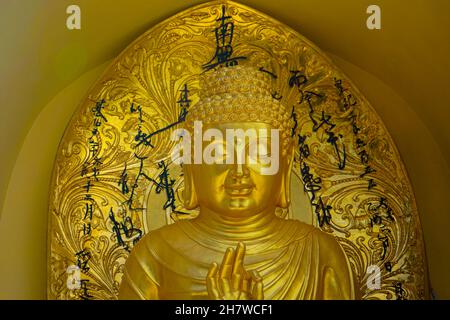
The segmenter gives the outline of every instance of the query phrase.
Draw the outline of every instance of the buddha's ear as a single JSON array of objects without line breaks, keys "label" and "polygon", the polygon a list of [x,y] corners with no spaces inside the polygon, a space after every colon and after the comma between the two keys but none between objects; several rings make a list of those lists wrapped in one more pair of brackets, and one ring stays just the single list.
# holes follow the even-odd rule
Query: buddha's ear
[{"label": "buddha's ear", "polygon": [[193,174],[192,170],[192,166],[187,164],[183,164],[184,180],[184,189],[183,193],[184,203],[184,207],[189,210],[194,209],[198,206],[198,201],[196,192],[194,184]]},{"label": "buddha's ear", "polygon": [[287,151],[287,155],[283,157],[283,163],[281,163],[282,175],[281,179],[280,194],[279,200],[277,205],[282,208],[288,208],[290,204],[290,188],[291,176],[292,168],[294,160],[294,146],[295,145],[291,144]]}]

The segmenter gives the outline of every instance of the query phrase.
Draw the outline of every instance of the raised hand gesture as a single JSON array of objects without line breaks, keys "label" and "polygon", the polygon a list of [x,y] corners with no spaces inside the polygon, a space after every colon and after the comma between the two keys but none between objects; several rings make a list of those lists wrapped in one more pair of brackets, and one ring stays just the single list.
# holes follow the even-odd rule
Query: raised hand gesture
[{"label": "raised hand gesture", "polygon": [[217,300],[260,300],[264,299],[262,278],[256,270],[250,272],[245,269],[243,263],[245,252],[245,245],[240,242],[235,250],[231,247],[227,249],[220,267],[214,262],[211,266],[207,275],[206,280],[207,288],[210,299]]}]

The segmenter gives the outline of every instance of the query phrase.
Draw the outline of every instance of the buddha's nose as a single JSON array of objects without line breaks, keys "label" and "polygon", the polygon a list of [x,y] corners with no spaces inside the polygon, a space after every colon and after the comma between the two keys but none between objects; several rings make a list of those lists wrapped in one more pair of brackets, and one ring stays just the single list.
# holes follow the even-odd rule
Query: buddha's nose
[{"label": "buddha's nose", "polygon": [[237,139],[235,146],[234,158],[234,162],[232,172],[232,176],[236,178],[240,178],[249,175],[249,170],[246,165],[246,160],[247,162],[246,156],[245,141],[241,139]]},{"label": "buddha's nose", "polygon": [[238,177],[238,178],[246,176],[248,176],[249,172],[249,170],[245,164],[246,163],[241,163],[237,162],[233,167],[232,173],[233,177]]}]

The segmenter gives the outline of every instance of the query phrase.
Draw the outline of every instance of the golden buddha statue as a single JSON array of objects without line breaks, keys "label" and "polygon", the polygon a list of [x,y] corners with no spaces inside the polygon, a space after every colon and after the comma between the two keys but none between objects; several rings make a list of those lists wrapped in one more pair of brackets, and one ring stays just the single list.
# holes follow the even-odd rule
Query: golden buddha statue
[{"label": "golden buddha statue", "polygon": [[[271,80],[269,75],[254,68],[238,65],[207,72],[200,83],[200,101],[191,107],[185,121],[185,129],[192,134],[196,121],[201,121],[204,129],[214,128],[225,135],[231,130],[243,130],[256,129],[257,138],[267,138],[266,148],[259,147],[261,159],[254,159],[245,156],[238,160],[241,151],[253,148],[247,140],[238,140],[232,150],[215,147],[224,143],[218,139],[213,141],[214,149],[222,157],[236,161],[205,163],[184,163],[184,206],[188,209],[199,208],[197,218],[181,220],[148,233],[133,249],[126,263],[119,294],[120,299],[292,299],[356,299],[358,294],[350,266],[342,249],[334,237],[300,221],[282,218],[277,213],[280,208],[288,209],[290,202],[290,176],[294,155],[294,145],[291,138],[292,119],[283,104],[271,96]],[[278,157],[275,171],[268,174],[269,160],[275,153]],[[276,129],[279,135],[264,135]],[[203,140],[201,147],[207,148]]]}]

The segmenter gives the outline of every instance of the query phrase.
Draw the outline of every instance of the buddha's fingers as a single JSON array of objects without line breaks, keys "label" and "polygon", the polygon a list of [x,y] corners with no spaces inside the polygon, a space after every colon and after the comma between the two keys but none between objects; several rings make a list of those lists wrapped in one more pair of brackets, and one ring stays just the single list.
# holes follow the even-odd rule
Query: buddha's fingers
[{"label": "buddha's fingers", "polygon": [[220,267],[219,274],[219,278],[231,278],[231,274],[232,268],[234,261],[235,253],[233,248],[229,247],[226,251],[222,262]]},{"label": "buddha's fingers", "polygon": [[231,288],[234,292],[239,291],[243,290],[242,289],[243,276],[241,274],[237,273],[232,273],[231,280]]},{"label": "buddha's fingers", "polygon": [[231,286],[233,291],[242,291],[245,269],[244,271],[243,261],[245,253],[245,245],[241,242],[239,242],[236,248],[235,255],[235,260],[234,258],[231,274]]},{"label": "buddha's fingers", "polygon": [[207,289],[209,297],[215,300],[219,300],[221,296],[220,291],[219,293],[218,276],[217,278],[218,270],[219,269],[217,263],[213,262],[208,272],[206,279]]},{"label": "buddha's fingers", "polygon": [[237,273],[242,275],[244,271],[244,267],[243,263],[245,252],[245,244],[241,242],[239,242],[236,249],[235,260],[234,260],[232,273],[234,274]]},{"label": "buddha's fingers", "polygon": [[251,286],[250,290],[252,299],[256,300],[260,300],[264,299],[263,286],[262,278],[256,270],[255,270],[251,272]]},{"label": "buddha's fingers", "polygon": [[249,274],[250,274],[249,285],[248,291],[249,295],[251,295],[253,291],[255,285],[256,279],[255,281],[254,271],[250,271]]},{"label": "buddha's fingers", "polygon": [[242,279],[241,287],[241,291],[248,293],[250,296],[251,290],[251,286],[252,278],[250,272],[247,272],[244,268],[244,271]]},{"label": "buddha's fingers", "polygon": [[219,272],[219,279],[220,291],[222,292],[223,296],[227,296],[231,294],[231,286],[230,281],[231,283],[232,268],[234,261],[235,253],[233,248],[228,248],[224,256]]},{"label": "buddha's fingers", "polygon": [[263,286],[262,279],[258,279],[260,280],[257,280],[252,293],[252,298],[256,300],[263,300],[264,298]]},{"label": "buddha's fingers", "polygon": [[207,274],[207,278],[211,278],[216,277],[218,268],[218,266],[216,262],[213,262],[210,267]]}]

